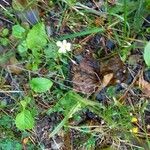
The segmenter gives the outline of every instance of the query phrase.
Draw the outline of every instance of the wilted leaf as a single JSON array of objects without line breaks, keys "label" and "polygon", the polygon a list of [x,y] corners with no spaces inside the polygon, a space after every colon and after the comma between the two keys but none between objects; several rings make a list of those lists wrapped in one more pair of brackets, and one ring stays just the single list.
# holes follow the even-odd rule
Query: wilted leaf
[{"label": "wilted leaf", "polygon": [[17,65],[18,61],[16,58],[16,56],[15,58],[14,56],[10,58],[7,64],[6,64],[10,72],[14,74],[20,74],[22,72],[21,67],[22,66],[19,67],[18,63]]},{"label": "wilted leaf", "polygon": [[139,81],[139,85],[145,95],[150,97],[150,83],[146,81],[142,78],[140,78]]},{"label": "wilted leaf", "polygon": [[45,29],[45,25],[43,23],[39,23],[34,26],[33,27],[29,32],[27,36],[26,43],[27,41],[27,45],[29,49],[40,49],[44,47],[47,43],[47,35]]},{"label": "wilted leaf", "polygon": [[15,122],[18,129],[23,130],[28,129],[32,129],[34,126],[34,119],[32,115],[29,110],[23,110],[23,111],[18,114],[17,114]]},{"label": "wilted leaf", "polygon": [[150,67],[150,43],[149,41],[145,47],[144,52],[144,60],[147,66]]},{"label": "wilted leaf", "polygon": [[52,87],[53,83],[51,80],[44,78],[34,78],[30,81],[30,85],[31,89],[35,91],[35,92],[39,92],[39,93],[48,91],[51,87]]},{"label": "wilted leaf", "polygon": [[85,94],[90,94],[94,92],[95,92],[95,88],[97,87],[97,77],[95,71],[97,68],[98,70],[98,65],[96,61],[94,59],[90,54],[87,54],[84,58],[83,57],[79,63],[79,65],[73,64],[72,67],[72,71],[73,75],[72,77],[73,85],[73,89],[77,91],[79,91]]},{"label": "wilted leaf", "polygon": [[103,77],[102,86],[105,87],[107,86],[113,77],[113,73],[108,73],[110,74],[107,74]]}]

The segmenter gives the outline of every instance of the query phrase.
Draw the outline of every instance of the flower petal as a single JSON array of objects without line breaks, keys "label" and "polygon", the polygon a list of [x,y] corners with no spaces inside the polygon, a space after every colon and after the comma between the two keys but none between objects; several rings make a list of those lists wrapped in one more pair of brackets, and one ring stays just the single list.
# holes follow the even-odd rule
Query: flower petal
[{"label": "flower petal", "polygon": [[57,41],[56,44],[58,47],[62,47],[63,45],[64,44],[60,41]]},{"label": "flower petal", "polygon": [[62,47],[57,51],[60,53],[66,53],[66,49],[63,47]]},{"label": "flower petal", "polygon": [[71,43],[67,43],[65,47],[67,51],[71,51]]},{"label": "flower petal", "polygon": [[63,45],[64,47],[67,43],[66,39],[65,41],[64,39],[62,43]]}]

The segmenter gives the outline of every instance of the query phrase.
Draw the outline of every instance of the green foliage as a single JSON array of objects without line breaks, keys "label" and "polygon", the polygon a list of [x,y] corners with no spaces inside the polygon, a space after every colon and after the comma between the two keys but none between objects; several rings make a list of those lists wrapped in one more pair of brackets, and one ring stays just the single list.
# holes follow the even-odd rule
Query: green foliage
[{"label": "green foliage", "polygon": [[76,2],[76,0],[62,0],[65,2],[70,5],[74,5]]},{"label": "green foliage", "polygon": [[95,141],[96,143],[95,138],[94,136],[91,136],[86,143],[86,149],[89,150],[92,148],[90,147],[95,147]]},{"label": "green foliage", "polygon": [[115,91],[115,87],[113,86],[111,86],[107,88],[106,94],[111,98],[115,97],[116,96]]},{"label": "green foliage", "polygon": [[0,44],[4,46],[7,46],[9,43],[9,39],[7,38],[0,38]]},{"label": "green foliage", "polygon": [[24,37],[25,33],[26,30],[21,26],[18,24],[19,25],[14,25],[12,28],[12,34],[15,38],[19,38],[20,39]]},{"label": "green foliage", "polygon": [[143,17],[147,14],[147,12],[145,8],[144,1],[145,0],[138,0],[138,4],[136,12],[134,18],[133,26],[135,31],[137,32],[141,30],[142,25],[144,21]]},{"label": "green foliage", "polygon": [[17,150],[21,150],[23,148],[21,143],[20,143],[17,141],[13,139],[1,139],[0,142],[0,149],[3,150],[15,150],[13,149]]},{"label": "green foliage", "polygon": [[68,91],[57,103],[53,108],[49,109],[47,113],[50,114],[53,112],[63,112],[64,115],[69,113],[67,112],[71,110],[69,109],[78,103],[78,102],[83,106],[91,105],[92,106],[99,105],[99,103],[88,100],[83,98],[78,94],[73,91]]},{"label": "green foliage", "polygon": [[143,57],[144,55],[144,60],[147,66],[150,67],[150,42],[148,42],[145,47],[144,50],[144,54]]},{"label": "green foliage", "polygon": [[64,95],[66,96],[62,97],[54,107],[48,110],[47,114],[49,114],[49,115],[54,112],[61,112],[63,113],[65,117],[52,132],[50,135],[50,137],[54,136],[65,124],[68,120],[68,119],[73,117],[73,115],[74,115],[82,109],[89,106],[92,107],[97,106],[95,105],[99,105],[100,107],[99,103],[94,102],[83,98],[78,94],[73,91],[69,91]]},{"label": "green foliage", "polygon": [[103,28],[99,28],[93,27],[92,29],[88,29],[84,31],[79,32],[67,35],[65,35],[59,38],[58,40],[61,40],[70,39],[83,36],[96,33],[100,32],[98,33],[102,33],[106,30]]},{"label": "green foliage", "polygon": [[5,115],[4,115],[0,117],[0,126],[6,129],[10,129],[12,126],[13,122],[12,119],[13,121],[12,117]]},{"label": "green foliage", "polygon": [[122,131],[124,128],[124,130],[131,129],[132,125],[131,127],[131,116],[129,115],[130,113],[130,108],[127,106],[120,105],[116,104],[112,104],[111,106],[107,107],[103,113],[104,118],[103,119],[108,121],[108,123],[110,127],[116,129],[114,128],[118,129],[116,128],[121,129],[122,127]]},{"label": "green foliage", "polygon": [[22,104],[22,110],[21,112],[17,114],[15,121],[15,123],[18,129],[23,130],[28,129],[32,129],[34,126],[34,122],[35,122],[33,117],[30,111],[25,108],[28,106],[26,105],[30,103],[31,99],[30,97],[25,97],[25,99],[21,101],[20,102],[21,106]]},{"label": "green foliage", "polygon": [[3,28],[1,35],[4,37],[8,35],[9,33],[9,31],[6,27],[4,30]]},{"label": "green foliage", "polygon": [[[108,12],[110,13],[117,14],[124,13],[124,0],[119,0],[118,3],[116,3],[115,7],[109,6],[108,7]],[[137,10],[136,9],[138,4],[137,1],[134,1],[126,0],[126,2],[128,5],[127,9],[131,11]]]},{"label": "green foliage", "polygon": [[27,42],[27,47],[32,50],[34,49],[39,50],[45,46],[46,46],[47,42],[47,35],[45,30],[45,26],[44,23],[39,23],[34,26],[33,27],[29,32],[27,35],[26,44]]},{"label": "green foliage", "polygon": [[27,46],[25,39],[24,41],[23,41],[18,45],[17,49],[20,55],[22,56],[26,55],[28,49]]},{"label": "green foliage", "polygon": [[56,43],[51,41],[51,42],[48,43],[48,47],[44,49],[45,56],[47,60],[52,59],[54,60],[58,58],[58,48],[56,44]]},{"label": "green foliage", "polygon": [[13,0],[12,2],[12,6],[14,10],[21,11],[21,13],[24,9],[24,7],[17,1],[19,0]]},{"label": "green foliage", "polygon": [[145,4],[147,9],[150,10],[150,0],[145,0]]},{"label": "green foliage", "polygon": [[81,103],[77,101],[79,100],[76,99],[81,98],[79,99],[83,98],[81,97],[77,94],[72,91],[70,91],[60,100],[59,101],[54,108],[50,109],[47,113],[50,115],[51,113],[56,111],[57,112],[61,111],[61,113],[62,111],[65,117],[56,127],[52,132],[50,135],[50,137],[53,137],[65,124],[68,120],[70,118],[72,118],[73,114],[74,114],[80,110],[81,108]]},{"label": "green foliage", "polygon": [[30,81],[30,86],[33,91],[41,93],[42,92],[46,92],[47,91],[52,87],[53,83],[51,80],[44,78],[40,77],[42,78],[34,78],[31,80]]},{"label": "green foliage", "polygon": [[1,45],[5,46],[9,45],[10,40],[9,40],[7,36],[8,36],[9,32],[10,31],[6,28],[5,28],[1,31],[0,44]]},{"label": "green foliage", "polygon": [[34,119],[30,111],[25,109],[23,111],[18,114],[17,114],[15,122],[17,127],[19,128],[17,129],[23,130],[28,129],[32,129],[34,126]]},{"label": "green foliage", "polygon": [[7,106],[7,101],[5,100],[1,100],[0,103],[0,108],[3,108]]},{"label": "green foliage", "polygon": [[[34,96],[36,91],[36,102],[27,96],[17,106],[19,98],[15,98],[15,103],[11,112],[7,106],[7,101],[0,101],[0,107],[4,113],[0,117],[0,132],[2,133],[0,136],[0,149],[5,150],[9,150],[13,149],[22,150],[21,139],[32,136],[32,132],[28,133],[28,129],[34,128],[35,122],[34,116],[38,114],[45,116],[45,112],[51,117],[51,113],[60,114],[63,119],[55,126],[49,137],[52,137],[59,132],[62,127],[66,129],[71,126],[81,132],[80,138],[81,137],[88,133],[88,138],[79,141],[81,145],[83,144],[86,149],[91,149],[97,147],[97,138],[107,140],[107,134],[111,135],[111,141],[114,141],[115,146],[118,140],[127,141],[128,145],[130,145],[128,138],[129,131],[134,126],[131,122],[130,112],[138,116],[137,107],[140,107],[141,114],[145,112],[145,107],[141,108],[141,99],[140,103],[131,99],[132,107],[128,105],[128,100],[121,104],[118,100],[125,90],[117,92],[115,86],[108,85],[106,95],[109,100],[103,103],[96,102],[94,95],[89,96],[83,94],[83,97],[74,91],[68,91],[69,85],[63,83],[68,80],[68,75],[74,73],[75,77],[78,71],[69,64],[68,59],[74,60],[77,54],[85,56],[88,55],[88,48],[94,57],[95,53],[95,48],[94,43],[98,43],[100,52],[99,56],[101,61],[105,60],[109,54],[113,56],[119,53],[122,60],[130,65],[128,56],[134,54],[134,49],[139,48],[141,45],[137,43],[143,43],[143,36],[145,40],[150,32],[150,28],[142,27],[144,19],[150,7],[150,0],[118,0],[114,5],[112,1],[104,1],[101,6],[97,5],[98,0],[95,2],[88,0],[53,0],[46,2],[49,6],[44,10],[45,3],[42,8],[42,9],[45,14],[42,18],[44,21],[32,26],[32,27],[26,24],[23,26],[17,24],[12,27],[12,35],[10,35],[10,29],[5,27],[1,30],[0,41],[1,46],[9,50],[8,52],[3,54],[0,59],[0,65],[5,65],[12,56],[16,56],[15,52],[19,53],[18,62],[24,71],[21,75],[26,78],[27,73],[29,72],[30,81],[27,85],[27,89],[23,84],[23,89],[26,93]],[[68,39],[79,47],[72,46],[74,53],[65,54],[63,55],[58,52],[56,41]],[[96,118],[104,122],[100,127],[90,128],[87,122],[82,126],[83,121],[82,117],[87,114],[87,110],[95,115]],[[24,7],[19,3],[16,2],[19,0],[13,0],[13,10],[22,12],[27,11],[30,6],[37,4],[37,0],[32,0],[28,7]],[[149,41],[145,47],[143,57],[147,66],[150,67],[150,43]],[[115,47],[114,51],[107,48],[107,39],[111,38],[115,43]],[[47,32],[50,24],[53,33],[51,38],[47,37],[45,22],[48,25]],[[17,22],[17,18],[13,18],[13,14],[10,19],[9,16],[4,17],[5,20],[12,23]],[[53,10],[50,15],[53,18],[54,24],[44,18],[49,18],[49,8]],[[2,88],[5,87],[8,92],[11,88],[3,82],[9,83],[6,78],[6,81],[2,81]],[[15,76],[12,72],[11,77],[15,82],[21,76]],[[95,121],[91,121],[90,125],[94,126],[98,122],[94,117]],[[35,149],[39,146],[44,149],[42,141],[37,141],[40,143]],[[4,68],[1,72],[1,76],[5,75],[6,69]],[[31,145],[27,142],[27,149],[33,149]],[[70,120],[79,125],[76,126],[70,124]],[[104,54],[108,53],[105,59],[102,58],[103,52]],[[142,121],[138,120],[142,127],[144,126]],[[135,92],[131,90],[127,96]],[[37,73],[40,77],[34,77]],[[21,132],[16,129],[15,125],[19,130],[23,130]],[[86,96],[92,100],[85,99]],[[72,69],[67,69],[69,65]],[[9,8],[5,7],[8,11],[9,13]],[[136,37],[140,37],[140,39],[135,39]],[[98,82],[97,86],[99,86],[100,80]],[[13,118],[16,113],[16,119]],[[99,12],[99,8],[104,10],[100,11]],[[97,33],[101,33],[98,35],[94,35]],[[126,145],[125,141],[122,145]],[[48,79],[45,77],[52,77]],[[56,80],[54,82],[50,79]],[[28,91],[28,84],[30,88]],[[104,75],[100,76],[101,79]],[[18,91],[20,88],[20,82],[19,86]],[[90,6],[91,4],[96,6]],[[54,104],[54,107],[50,107]],[[47,106],[49,107],[47,112]],[[57,5],[55,9],[55,4]],[[97,60],[99,59],[97,55]],[[144,134],[142,134],[144,139]]]}]

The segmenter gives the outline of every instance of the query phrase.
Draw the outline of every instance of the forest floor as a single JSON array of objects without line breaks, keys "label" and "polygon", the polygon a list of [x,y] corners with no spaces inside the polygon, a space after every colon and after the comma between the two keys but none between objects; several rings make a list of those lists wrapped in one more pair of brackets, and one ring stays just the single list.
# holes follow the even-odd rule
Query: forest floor
[{"label": "forest floor", "polygon": [[87,150],[142,150],[146,150],[150,149],[150,56],[150,0],[29,0],[0,0],[0,150]]}]

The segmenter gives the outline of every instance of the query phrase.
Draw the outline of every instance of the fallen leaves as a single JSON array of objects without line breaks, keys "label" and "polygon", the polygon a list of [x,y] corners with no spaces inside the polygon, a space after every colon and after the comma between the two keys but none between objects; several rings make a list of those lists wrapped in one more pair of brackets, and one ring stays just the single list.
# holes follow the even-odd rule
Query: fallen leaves
[{"label": "fallen leaves", "polygon": [[98,77],[95,71],[96,70],[98,66],[96,62],[92,56],[90,55],[92,54],[86,54],[81,60],[79,63],[80,64],[72,64],[72,75],[73,89],[76,91],[86,94],[91,94],[95,92],[96,90]]},{"label": "fallen leaves", "polygon": [[108,85],[113,77],[113,73],[108,73],[110,74],[107,74],[103,77],[102,86],[105,87]]},{"label": "fallen leaves", "polygon": [[150,83],[145,80],[144,79],[142,74],[139,79],[139,86],[142,90],[142,91],[146,96],[150,97]]},{"label": "fallen leaves", "polygon": [[17,74],[20,74],[22,72],[21,67],[20,65],[20,67],[17,65],[18,61],[16,58],[17,57],[12,56],[14,57],[11,57],[7,63],[7,65],[6,66],[11,73],[19,75]]}]

